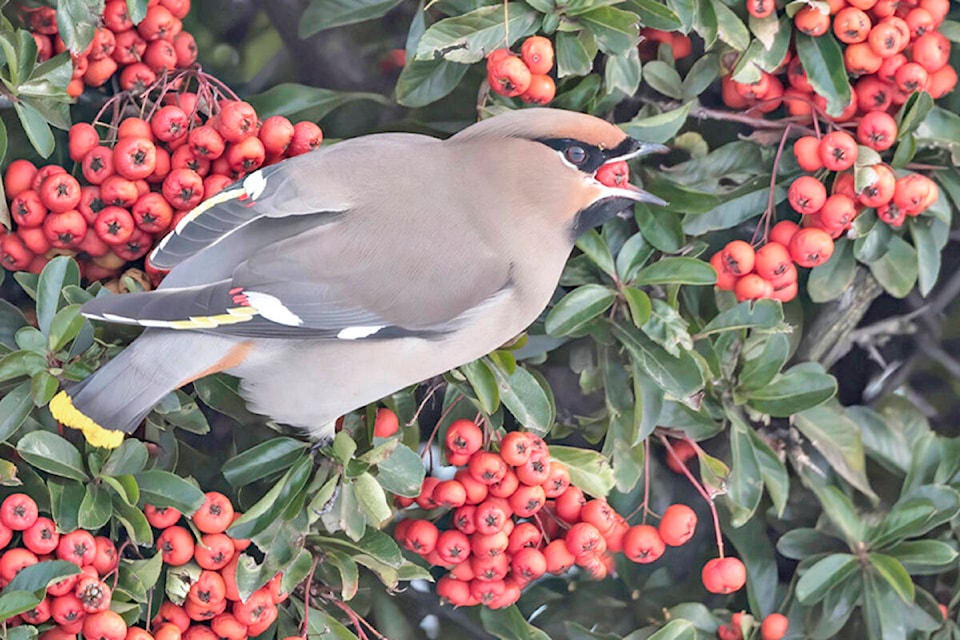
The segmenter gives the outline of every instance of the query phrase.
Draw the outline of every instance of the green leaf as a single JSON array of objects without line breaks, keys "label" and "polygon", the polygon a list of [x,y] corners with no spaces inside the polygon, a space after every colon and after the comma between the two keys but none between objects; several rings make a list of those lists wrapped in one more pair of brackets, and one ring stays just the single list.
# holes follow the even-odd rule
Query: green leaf
[{"label": "green leaf", "polygon": [[276,437],[258,444],[229,459],[223,464],[222,471],[225,479],[235,488],[242,487],[289,468],[302,454],[306,446],[305,442],[286,437]]},{"label": "green leaf", "polygon": [[103,9],[103,0],[61,0],[57,5],[57,21],[60,35],[69,49],[76,52],[84,51],[92,40],[94,32],[100,23],[100,15]]},{"label": "green leaf", "polygon": [[799,431],[805,435],[837,472],[855,487],[869,497],[875,497],[866,475],[866,462],[859,428],[851,419],[830,405],[812,408],[799,413],[793,417],[794,423]]},{"label": "green leaf", "polygon": [[807,528],[789,530],[781,536],[777,542],[777,551],[786,558],[797,560],[802,560],[810,556],[823,555],[843,551],[846,545],[834,537],[826,535],[815,529]]},{"label": "green leaf", "polygon": [[27,381],[15,387],[0,398],[0,442],[5,442],[14,436],[26,420],[33,408],[31,389],[31,382]]},{"label": "green leaf", "polygon": [[941,221],[930,217],[923,216],[909,219],[909,228],[917,254],[918,270],[918,289],[920,294],[925,297],[931,292],[936,283],[940,273],[941,265],[941,252],[949,236],[946,225]]},{"label": "green leaf", "polygon": [[832,554],[814,564],[802,574],[796,584],[795,591],[797,597],[800,602],[809,606],[823,599],[829,590],[839,585],[858,571],[859,565],[855,556],[848,554]]},{"label": "green leaf", "polygon": [[638,272],[636,279],[636,285],[671,284],[704,285],[711,285],[715,283],[717,278],[715,270],[707,263],[697,259],[681,257],[665,257],[645,267]]},{"label": "green leaf", "polygon": [[[293,83],[281,83],[248,99],[249,103],[254,106],[261,120],[277,114],[293,118],[301,114],[309,114],[309,120],[316,121],[322,119],[335,110],[347,104],[364,100],[386,105],[387,100],[378,94],[359,92],[341,92]],[[392,4],[395,0],[388,0]]]},{"label": "green leaf", "polygon": [[753,517],[762,497],[763,481],[760,472],[760,467],[749,432],[753,430],[738,414],[737,410],[732,408],[727,414],[731,422],[730,438],[732,458],[732,468],[727,496],[734,507],[731,520],[732,527],[740,527]]},{"label": "green leaf", "polygon": [[803,363],[785,371],[767,386],[752,392],[747,403],[755,410],[777,417],[789,417],[799,412],[818,406],[833,397],[837,391],[837,382],[834,377],[826,373],[818,363]]},{"label": "green leaf", "polygon": [[557,445],[550,445],[550,457],[564,464],[569,470],[572,483],[586,493],[598,498],[606,496],[615,484],[612,470],[607,459],[599,452],[587,449]]},{"label": "green leaf", "polygon": [[685,123],[693,103],[686,103],[678,108],[652,116],[644,117],[638,117],[620,126],[627,134],[637,139],[653,143],[665,143],[672,139]]},{"label": "green leaf", "polygon": [[755,430],[751,429],[748,432],[752,441],[753,447],[760,469],[760,473],[774,507],[777,516],[781,517],[785,509],[789,497],[790,481],[788,472],[785,465],[777,455]]},{"label": "green leaf", "polygon": [[833,34],[829,33],[819,37],[812,37],[803,33],[795,33],[794,38],[796,49],[807,76],[816,93],[824,97],[827,102],[826,113],[832,116],[839,116],[851,101],[851,88],[848,79],[841,49]]},{"label": "green leaf", "polygon": [[58,351],[63,348],[77,336],[85,321],[84,317],[80,313],[80,309],[81,305],[80,304],[69,305],[59,310],[51,322],[49,330],[49,347],[52,352]]},{"label": "green leaf", "polygon": [[767,336],[759,353],[752,351],[744,353],[744,361],[738,376],[738,391],[748,393],[767,386],[780,372],[790,355],[790,342],[785,334],[773,334]]},{"label": "green leaf", "polygon": [[34,431],[23,436],[17,443],[17,451],[28,463],[37,468],[60,477],[83,481],[88,479],[80,453],[70,442],[58,435],[47,431]]},{"label": "green leaf", "polygon": [[228,534],[235,539],[254,538],[276,524],[276,522],[292,502],[300,497],[313,471],[312,458],[307,455],[302,455],[268,492],[255,504],[246,510],[244,514],[232,524],[228,530]]},{"label": "green leaf", "polygon": [[679,100],[683,97],[683,83],[679,74],[674,67],[660,60],[654,60],[645,65],[643,71],[643,79],[648,85],[658,92],[666,96]]},{"label": "green leaf", "polygon": [[703,387],[702,373],[693,358],[683,350],[678,357],[674,357],[639,331],[617,321],[610,325],[614,335],[623,345],[637,363],[663,390],[677,400],[684,401]]},{"label": "green leaf", "polygon": [[872,274],[888,293],[897,298],[904,298],[910,293],[917,281],[918,273],[917,251],[912,246],[897,235],[892,235],[885,254],[869,265]]},{"label": "green leaf", "polygon": [[912,603],[915,595],[915,588],[909,574],[898,560],[890,556],[877,553],[871,553],[867,556],[871,565],[904,602]]},{"label": "green leaf", "polygon": [[300,17],[299,24],[299,37],[305,39],[327,29],[379,18],[383,16],[398,4],[400,0],[311,0]]},{"label": "green leaf", "polygon": [[151,504],[158,507],[173,507],[188,516],[193,514],[203,503],[205,498],[203,492],[194,485],[173,473],[157,469],[152,469],[134,475],[141,491],[141,499],[146,504]]},{"label": "green leaf", "polygon": [[42,601],[43,597],[35,592],[31,592],[5,589],[0,597],[0,615],[5,620],[24,612],[29,611],[34,608]]},{"label": "green leaf", "polygon": [[628,286],[622,288],[621,293],[627,303],[634,326],[641,327],[649,321],[651,317],[652,307],[651,301],[648,295],[642,290]]},{"label": "green leaf", "polygon": [[103,486],[91,483],[86,486],[84,497],[81,502],[78,514],[78,523],[81,528],[92,531],[96,531],[108,523],[112,514],[112,509],[110,492]]},{"label": "green leaf", "polygon": [[80,568],[71,562],[60,560],[48,560],[26,567],[20,570],[4,589],[6,591],[19,591],[36,592],[46,588],[52,583],[80,572]]},{"label": "green leaf", "polygon": [[528,623],[515,605],[496,610],[486,607],[480,607],[480,616],[484,630],[502,640],[550,640],[550,635]]},{"label": "green leaf", "polygon": [[718,77],[720,70],[718,57],[713,54],[706,54],[697,59],[690,68],[683,80],[682,84],[681,99],[685,102],[691,101],[703,93]]},{"label": "green leaf", "polygon": [[494,367],[493,371],[498,381],[501,401],[520,423],[528,430],[543,437],[553,426],[555,412],[552,397],[535,376],[523,367],[517,367],[512,374],[507,374],[499,367]]},{"label": "green leaf", "polygon": [[898,126],[897,140],[902,141],[916,130],[934,107],[934,102],[930,94],[924,91],[919,91],[911,94],[896,115],[896,119]]},{"label": "green leaf", "polygon": [[399,105],[411,108],[416,108],[428,105],[444,97],[454,90],[469,69],[469,65],[456,63],[441,59],[424,61],[418,60],[409,60],[402,70],[397,82],[396,91],[396,99]]},{"label": "green leaf", "polygon": [[387,500],[386,495],[382,487],[371,474],[367,472],[360,475],[353,479],[356,494],[361,507],[372,524],[378,526],[393,515]]},{"label": "green leaf", "polygon": [[334,549],[327,549],[324,554],[324,562],[328,563],[334,567],[340,575],[341,585],[341,596],[344,601],[350,601],[356,594],[359,587],[359,569],[357,563],[352,560],[347,554]]},{"label": "green leaf", "polygon": [[609,6],[602,6],[591,9],[576,16],[577,20],[587,28],[593,35],[600,50],[610,55],[624,55],[632,49],[636,48],[639,41],[639,26],[636,14]]},{"label": "green leaf", "polygon": [[50,336],[52,322],[58,311],[61,297],[61,290],[69,284],[79,285],[80,281],[78,265],[71,258],[64,256],[58,256],[51,260],[44,268],[40,275],[38,282],[36,307],[38,327],[45,335]]},{"label": "green leaf", "polygon": [[911,575],[924,575],[941,573],[954,565],[958,557],[958,552],[947,543],[937,540],[917,540],[913,541],[905,541],[886,549],[885,553],[897,559]]},{"label": "green leaf", "polygon": [[619,92],[627,96],[632,96],[636,93],[640,85],[642,74],[642,68],[638,51],[635,47],[624,55],[618,56],[611,56],[606,59],[604,74],[604,82],[607,94]]},{"label": "green leaf", "polygon": [[654,0],[628,0],[626,6],[638,15],[643,26],[657,29],[665,31],[674,31],[682,29],[684,26],[680,18],[675,11]]},{"label": "green leaf", "polygon": [[405,445],[401,444],[384,460],[377,465],[377,479],[383,489],[396,495],[408,497],[415,497],[419,494],[425,474],[424,463],[414,451]]},{"label": "green leaf", "polygon": [[[464,14],[443,19],[428,27],[418,43],[416,60],[433,60],[441,58],[451,62],[470,64],[478,62],[496,48],[511,45],[518,40],[535,32],[541,15],[523,2],[510,2],[504,6],[499,4],[479,8]],[[506,31],[509,32],[510,42],[505,41]],[[505,25],[505,15],[510,15]]]},{"label": "green leaf", "polygon": [[747,28],[739,17],[725,4],[719,0],[710,0],[715,13],[718,31],[718,35],[720,39],[738,51],[744,51],[748,46],[750,42],[750,34]]},{"label": "green leaf", "polygon": [[32,106],[22,100],[12,103],[15,109],[29,141],[40,156],[47,159],[54,150],[55,142],[50,126],[42,115]]},{"label": "green leaf", "polygon": [[548,334],[556,336],[564,336],[578,333],[588,324],[608,310],[617,296],[616,291],[602,285],[587,285],[576,288],[565,296],[550,310],[545,321],[545,329]]},{"label": "green leaf", "polygon": [[47,371],[41,371],[33,375],[31,381],[31,395],[33,402],[36,407],[46,406],[57,392],[59,385],[57,378]]},{"label": "green leaf", "polygon": [[595,264],[603,271],[612,277],[615,275],[615,267],[613,258],[610,249],[605,242],[596,229],[590,229],[579,237],[576,242],[576,247],[587,256]]},{"label": "green leaf", "polygon": [[467,379],[475,394],[483,412],[487,414],[492,414],[498,409],[500,402],[497,380],[490,366],[480,359],[474,361],[461,366],[460,370]]},{"label": "green leaf", "polygon": [[825,263],[812,269],[807,282],[807,290],[812,301],[819,303],[827,302],[838,298],[850,288],[856,273],[856,263],[853,250],[854,243],[845,238],[840,238],[834,242],[834,252],[829,260]]},{"label": "green leaf", "polygon": [[19,350],[8,354],[0,358],[0,381],[4,381],[11,380],[25,376],[31,376],[42,371],[46,370],[47,366],[46,358],[32,351]]},{"label": "green leaf", "polygon": [[84,486],[80,482],[53,477],[46,480],[50,495],[51,514],[59,529],[63,531],[71,531],[78,528],[79,506],[85,493]]},{"label": "green leaf", "polygon": [[575,33],[565,32],[557,32],[555,45],[556,53],[557,74],[560,79],[570,76],[584,76],[590,73],[597,50],[596,42],[588,32]]}]

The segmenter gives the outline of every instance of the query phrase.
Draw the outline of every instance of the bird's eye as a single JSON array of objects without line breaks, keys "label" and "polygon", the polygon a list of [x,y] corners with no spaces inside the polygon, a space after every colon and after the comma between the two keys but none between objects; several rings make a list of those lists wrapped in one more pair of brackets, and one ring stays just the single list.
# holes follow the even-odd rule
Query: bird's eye
[{"label": "bird's eye", "polygon": [[581,146],[572,146],[565,149],[564,155],[567,160],[573,164],[578,165],[582,164],[587,159],[587,153]]}]

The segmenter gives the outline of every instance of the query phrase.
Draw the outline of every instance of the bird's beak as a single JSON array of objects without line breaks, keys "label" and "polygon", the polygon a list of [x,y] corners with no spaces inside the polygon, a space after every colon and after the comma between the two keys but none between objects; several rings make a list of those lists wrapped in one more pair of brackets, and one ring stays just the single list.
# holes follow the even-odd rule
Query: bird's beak
[{"label": "bird's beak", "polygon": [[[624,144],[618,145],[617,149],[625,147],[623,152],[609,158],[605,161],[604,165],[628,160],[655,153],[667,153],[670,149],[666,146],[661,144],[641,142],[629,137]],[[668,202],[650,193],[639,188],[628,182],[618,186],[609,186],[603,185],[604,197],[616,197],[625,198],[633,201],[665,206]]]}]

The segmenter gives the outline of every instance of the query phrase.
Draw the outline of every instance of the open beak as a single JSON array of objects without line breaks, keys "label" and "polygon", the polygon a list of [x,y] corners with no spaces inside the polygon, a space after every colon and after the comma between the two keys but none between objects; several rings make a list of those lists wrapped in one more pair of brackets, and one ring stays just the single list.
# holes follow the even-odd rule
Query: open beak
[{"label": "open beak", "polygon": [[[660,206],[666,206],[668,202],[626,181],[618,186],[602,186],[606,196],[612,196]],[[645,143],[628,138],[629,143],[625,145],[619,145],[618,150],[622,146],[626,146],[625,151],[605,160],[604,165],[627,160],[655,153],[667,153],[670,149],[663,144]]]}]

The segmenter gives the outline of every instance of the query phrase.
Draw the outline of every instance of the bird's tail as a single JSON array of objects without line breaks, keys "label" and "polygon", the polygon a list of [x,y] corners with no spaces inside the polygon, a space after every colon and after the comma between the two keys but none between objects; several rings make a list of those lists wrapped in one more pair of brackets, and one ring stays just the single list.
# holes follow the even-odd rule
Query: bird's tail
[{"label": "bird's tail", "polygon": [[219,366],[237,345],[235,341],[210,335],[158,329],[149,329],[117,356],[86,379],[59,392],[50,403],[50,410],[55,419],[65,426],[81,430],[88,441],[95,446],[110,448],[118,447],[126,433],[132,433],[151,410],[167,393],[197,378],[224,369]]}]

